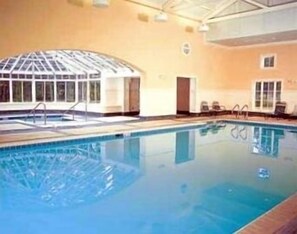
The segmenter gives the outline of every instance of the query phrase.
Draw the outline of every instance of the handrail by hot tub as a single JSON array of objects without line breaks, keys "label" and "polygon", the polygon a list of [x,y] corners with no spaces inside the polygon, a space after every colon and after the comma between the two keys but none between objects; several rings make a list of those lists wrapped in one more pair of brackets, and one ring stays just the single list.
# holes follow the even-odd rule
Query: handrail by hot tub
[{"label": "handrail by hot tub", "polygon": [[25,122],[29,116],[33,113],[33,123],[37,122],[36,121],[36,109],[41,105],[43,105],[44,113],[44,125],[46,125],[47,121],[47,115],[46,104],[42,102],[39,102],[30,112],[26,117],[26,118]]},{"label": "handrail by hot tub", "polygon": [[[84,102],[81,101],[79,101],[77,102],[64,112],[63,111],[63,115],[65,115],[72,110],[73,111],[72,114],[72,120],[74,120],[74,115],[75,111],[74,113],[75,107],[79,104]],[[85,114],[85,121],[87,121],[87,100],[85,103],[85,112],[84,110]]]}]

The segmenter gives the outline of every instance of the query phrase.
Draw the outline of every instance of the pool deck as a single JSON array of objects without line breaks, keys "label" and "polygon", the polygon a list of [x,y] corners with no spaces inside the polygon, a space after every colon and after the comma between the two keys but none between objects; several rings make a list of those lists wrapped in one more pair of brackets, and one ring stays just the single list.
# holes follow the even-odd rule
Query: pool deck
[{"label": "pool deck", "polygon": [[[108,121],[104,124],[81,125],[64,128],[55,126],[45,128],[33,126],[18,122],[6,122],[0,123],[0,147],[22,145],[26,144],[39,143],[51,141],[80,138],[86,136],[94,136],[129,132],[134,131],[153,129],[157,128],[170,127],[178,125],[193,124],[205,123],[209,121],[226,120],[238,120],[242,121],[244,119],[237,119],[233,116],[219,116],[215,117],[190,117],[168,118],[153,120],[144,120],[114,121],[116,122]],[[297,193],[280,204],[276,207],[260,217],[237,232],[241,234],[261,234],[265,233],[286,234],[290,234],[297,233]],[[268,120],[263,117],[249,117],[247,121],[254,121],[263,123],[292,125],[297,127],[297,120],[289,120],[269,118]]]}]

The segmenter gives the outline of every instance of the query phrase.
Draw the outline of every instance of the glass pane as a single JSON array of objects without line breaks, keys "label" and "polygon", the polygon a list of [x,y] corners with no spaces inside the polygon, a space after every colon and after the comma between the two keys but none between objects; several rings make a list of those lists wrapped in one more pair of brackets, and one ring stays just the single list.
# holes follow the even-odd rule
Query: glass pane
[{"label": "glass pane", "polygon": [[264,60],[264,67],[274,67],[274,56],[269,56],[271,57],[265,57]]},{"label": "glass pane", "polygon": [[78,101],[83,101],[83,84],[84,83],[80,82],[78,84]]},{"label": "glass pane", "polygon": [[[263,98],[262,107],[267,108],[268,106],[268,97],[267,90],[265,91],[263,91]],[[265,83],[264,82],[264,86],[265,88]],[[268,85],[266,82],[267,86],[266,87],[268,87]]]},{"label": "glass pane", "polygon": [[32,100],[32,83],[27,81],[23,82],[23,101],[26,102],[31,102]]},{"label": "glass pane", "polygon": [[256,92],[255,97],[256,100],[260,100],[261,98],[261,93],[260,92]]},{"label": "glass pane", "polygon": [[255,104],[256,107],[260,107],[260,103],[262,103],[260,101],[256,101]]},{"label": "glass pane", "polygon": [[280,92],[276,92],[276,101],[281,101],[281,93]]},{"label": "glass pane", "polygon": [[78,92],[79,98],[78,96],[79,100],[80,101],[84,101],[86,100],[87,84],[86,82],[79,82],[78,85],[78,90],[79,94]]},{"label": "glass pane", "polygon": [[261,90],[261,82],[256,82],[256,92],[262,91]]},{"label": "glass pane", "polygon": [[20,81],[14,81],[12,82],[13,88],[13,102],[22,102],[22,82]]},{"label": "glass pane", "polygon": [[268,104],[266,100],[263,100],[263,105],[262,106],[263,108],[267,108],[268,106]]},{"label": "glass pane", "polygon": [[274,67],[274,56],[272,56],[271,58],[270,56],[270,61],[269,65],[270,67]]},{"label": "glass pane", "polygon": [[274,82],[269,82],[269,90],[272,91],[274,90]]},{"label": "glass pane", "polygon": [[46,84],[46,101],[50,101],[48,102],[54,101],[54,82],[45,82]]},{"label": "glass pane", "polygon": [[100,102],[100,81],[97,81],[96,84],[96,101],[99,102]]},{"label": "glass pane", "polygon": [[44,82],[36,82],[36,101],[44,101]]},{"label": "glass pane", "polygon": [[64,103],[65,99],[65,82],[58,82],[56,83],[57,101],[63,101]]},{"label": "glass pane", "polygon": [[267,107],[272,108],[273,106],[273,99],[269,99],[267,102]]},{"label": "glass pane", "polygon": [[67,87],[67,102],[74,102],[75,100],[75,82],[68,82],[66,83]]},{"label": "glass pane", "polygon": [[264,87],[263,88],[264,92],[268,90],[268,82],[264,82]]},{"label": "glass pane", "polygon": [[276,85],[276,89],[277,91],[281,91],[281,82],[277,82]]},{"label": "glass pane", "polygon": [[0,81],[0,102],[9,102],[9,81]]},{"label": "glass pane", "polygon": [[90,82],[90,92],[89,90],[90,94],[89,92],[90,96],[90,101],[93,102],[95,101],[95,82]]},{"label": "glass pane", "polygon": [[265,58],[264,59],[264,67],[269,67],[269,58],[267,57]]}]

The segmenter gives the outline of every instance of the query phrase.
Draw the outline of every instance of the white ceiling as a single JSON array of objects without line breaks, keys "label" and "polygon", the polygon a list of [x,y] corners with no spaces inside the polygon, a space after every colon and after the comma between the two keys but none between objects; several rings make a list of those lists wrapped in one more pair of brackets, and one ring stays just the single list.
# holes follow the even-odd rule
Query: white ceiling
[{"label": "white ceiling", "polygon": [[267,12],[284,9],[286,8],[297,7],[297,0],[126,0],[128,1],[146,5],[146,6],[162,10],[168,13],[195,20],[195,21],[212,22],[216,22],[227,19],[239,17],[247,15],[258,14],[262,14],[263,12]]},{"label": "white ceiling", "polygon": [[[297,8],[297,0],[125,0],[127,1],[142,5],[163,11],[171,15],[175,15],[197,21],[197,24],[202,23],[206,23],[210,25],[210,31],[212,28],[212,24],[214,25],[217,23],[235,21],[245,17],[260,16],[265,14]],[[211,41],[213,42],[229,46],[238,46],[256,44],[260,44],[272,42],[287,41],[297,40],[297,29],[288,31],[278,28],[278,31],[271,33],[256,35],[252,35],[240,37],[239,36],[222,40]],[[270,18],[269,21],[274,20]],[[292,20],[296,21],[293,17]]]}]

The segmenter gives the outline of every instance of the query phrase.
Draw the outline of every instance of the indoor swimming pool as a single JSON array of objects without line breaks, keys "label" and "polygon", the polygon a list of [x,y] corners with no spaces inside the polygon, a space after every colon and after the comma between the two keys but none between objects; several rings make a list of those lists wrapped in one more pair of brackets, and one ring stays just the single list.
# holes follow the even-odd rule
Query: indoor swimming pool
[{"label": "indoor swimming pool", "polygon": [[169,234],[196,233],[200,234],[219,233],[225,234],[234,233],[283,201],[297,191],[297,128],[284,127],[279,125],[247,124],[228,121],[200,126],[158,130],[120,134],[14,147],[0,148],[0,185],[1,189],[0,202],[0,233],[13,234],[63,234],[67,233],[76,234],[86,233],[91,234],[111,233],[130,234]]}]

